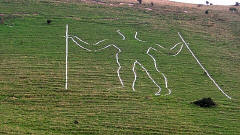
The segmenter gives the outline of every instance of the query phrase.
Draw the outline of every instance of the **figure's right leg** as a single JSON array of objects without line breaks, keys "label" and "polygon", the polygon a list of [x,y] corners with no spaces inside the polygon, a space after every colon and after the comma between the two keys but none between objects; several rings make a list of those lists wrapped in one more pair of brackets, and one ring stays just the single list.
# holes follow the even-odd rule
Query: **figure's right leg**
[{"label": "figure's right leg", "polygon": [[[150,55],[150,57],[146,57],[144,58],[146,59],[137,61],[134,63],[140,65],[142,69],[146,72],[146,74],[148,77],[158,89],[158,91],[154,94],[157,95],[167,95],[171,94],[171,90],[168,87],[168,82],[167,78],[164,73],[161,72],[157,67],[156,61],[154,57]],[[164,86],[165,83],[165,88]],[[162,91],[163,88],[163,93]],[[134,73],[134,70],[133,71]]]},{"label": "figure's right leg", "polygon": [[119,62],[121,66],[121,67],[118,74],[119,76],[120,82],[122,82],[123,86],[123,87],[130,88],[131,88],[132,83],[131,83],[133,80],[132,65],[133,61],[129,59],[120,58]]},{"label": "figure's right leg", "polygon": [[132,84],[132,88],[135,92],[135,83],[137,79],[137,75],[135,69],[136,71],[135,67],[136,69],[136,65],[139,65],[146,73],[148,77],[155,85],[156,86],[158,87],[158,92],[155,93],[155,95],[160,95],[161,90],[162,90],[160,86],[150,74],[148,70],[137,60],[136,60],[133,65],[132,72],[133,70],[134,76],[134,80]]}]

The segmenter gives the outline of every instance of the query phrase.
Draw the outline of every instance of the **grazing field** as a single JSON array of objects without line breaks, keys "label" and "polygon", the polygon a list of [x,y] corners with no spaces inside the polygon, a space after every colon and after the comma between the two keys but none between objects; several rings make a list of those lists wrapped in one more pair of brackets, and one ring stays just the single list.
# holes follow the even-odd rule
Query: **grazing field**
[{"label": "grazing field", "polygon": [[[112,1],[87,1],[74,0],[70,2],[66,0],[0,0],[0,13],[4,19],[4,24],[0,24],[0,134],[34,134],[38,135],[55,134],[77,134],[163,134],[220,134],[229,135],[240,134],[240,40],[240,19],[239,14],[213,7],[196,8],[198,7],[155,4],[152,6],[148,3],[142,5]],[[169,49],[182,40],[178,37],[178,32],[180,32],[196,56],[209,73],[224,91],[233,98],[231,100],[222,94],[201,68],[185,46],[176,57],[171,56],[175,51],[153,51],[148,52],[156,59],[157,67],[168,78],[168,87],[172,92],[169,96],[161,96],[169,92],[165,87],[163,76],[155,70],[153,59],[145,53],[149,47],[161,49],[157,44]],[[112,46],[100,51],[87,51],[77,46],[69,37],[68,78],[68,90],[65,89],[65,41],[66,23],[69,27],[69,35],[75,35],[90,44],[79,43],[92,50],[98,49],[105,41],[94,46],[93,44],[108,38],[107,43],[114,43],[120,48],[119,61],[122,67],[120,71],[125,87],[122,87],[117,73],[119,66],[116,60],[117,49]],[[202,108],[190,103],[205,97],[211,97],[218,106],[211,108]],[[134,60],[140,61],[162,89],[160,97],[155,95],[158,89],[140,65],[135,65],[135,72],[132,71]],[[135,85],[135,91],[131,88],[134,80],[134,73],[138,74]],[[134,37],[137,31],[137,38],[146,42],[137,41]],[[122,33],[127,39],[122,41],[122,37],[118,32]],[[209,14],[205,14],[205,9],[209,9]],[[51,20],[48,25],[47,20]],[[180,46],[175,47],[179,50]]]}]

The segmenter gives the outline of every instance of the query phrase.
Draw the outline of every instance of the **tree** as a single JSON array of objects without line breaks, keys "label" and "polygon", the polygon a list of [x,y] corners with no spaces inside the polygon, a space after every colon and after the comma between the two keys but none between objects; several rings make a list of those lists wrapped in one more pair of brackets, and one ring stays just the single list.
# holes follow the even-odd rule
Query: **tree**
[{"label": "tree", "polygon": [[209,3],[209,1],[206,1],[207,6]]},{"label": "tree", "polygon": [[142,0],[136,0],[140,3],[138,4],[142,4]]},{"label": "tree", "polygon": [[239,2],[237,2],[236,1],[235,6],[239,6]]}]

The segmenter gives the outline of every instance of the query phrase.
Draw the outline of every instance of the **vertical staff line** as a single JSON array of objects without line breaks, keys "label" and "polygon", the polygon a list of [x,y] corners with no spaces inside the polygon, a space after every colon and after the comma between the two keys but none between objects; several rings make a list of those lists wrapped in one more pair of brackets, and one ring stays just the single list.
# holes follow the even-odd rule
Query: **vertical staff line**
[{"label": "vertical staff line", "polygon": [[223,94],[228,98],[231,99],[231,97],[226,94],[220,87],[216,82],[210,75],[207,70],[206,70],[197,58],[191,50],[190,48],[185,41],[181,35],[179,31],[178,34],[181,39],[186,46],[189,51],[197,62],[207,75],[209,78],[215,85],[222,93]]},{"label": "vertical staff line", "polygon": [[68,23],[66,26],[66,37],[65,35],[66,39],[66,77],[65,88],[67,91],[68,85],[68,70],[67,72],[68,68]]}]

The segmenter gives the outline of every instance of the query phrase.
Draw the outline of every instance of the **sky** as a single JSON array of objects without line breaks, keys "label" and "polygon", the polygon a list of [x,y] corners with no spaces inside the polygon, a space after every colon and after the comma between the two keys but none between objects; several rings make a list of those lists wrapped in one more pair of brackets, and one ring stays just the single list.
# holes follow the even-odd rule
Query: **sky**
[{"label": "sky", "polygon": [[187,3],[202,4],[206,4],[206,1],[208,1],[213,4],[216,5],[233,5],[237,2],[239,2],[240,4],[240,0],[171,0],[169,1],[183,2]]}]

